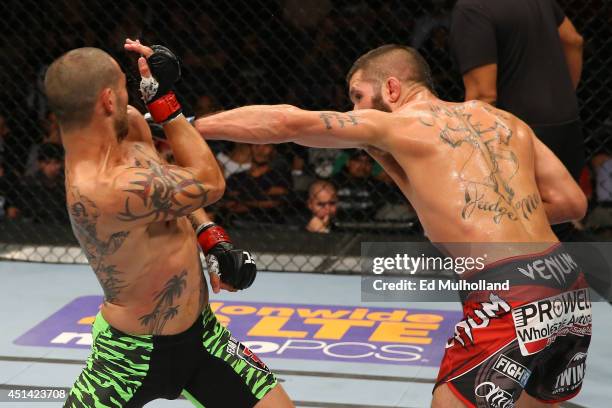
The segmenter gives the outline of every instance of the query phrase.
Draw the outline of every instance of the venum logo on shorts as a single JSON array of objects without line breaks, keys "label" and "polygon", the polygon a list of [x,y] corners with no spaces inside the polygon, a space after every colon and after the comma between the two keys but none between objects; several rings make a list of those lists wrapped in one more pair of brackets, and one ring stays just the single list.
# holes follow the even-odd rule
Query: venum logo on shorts
[{"label": "venum logo on shorts", "polygon": [[510,305],[492,292],[489,297],[490,302],[482,302],[479,309],[474,309],[472,312],[473,316],[468,316],[455,325],[455,333],[453,338],[449,339],[446,345],[446,348],[451,347],[457,342],[463,346],[465,346],[468,341],[472,344],[474,344],[472,329],[488,327],[490,320],[510,311]]},{"label": "venum logo on shorts", "polygon": [[571,392],[578,388],[582,383],[585,373],[585,367],[587,354],[583,352],[577,352],[572,358],[564,370],[557,376],[554,388],[552,393],[557,394]]},{"label": "venum logo on shorts", "polygon": [[500,355],[495,364],[493,368],[495,370],[516,382],[524,388],[532,372],[524,366],[517,362],[503,355]]},{"label": "venum logo on shorts", "polygon": [[514,408],[514,403],[512,395],[492,382],[483,382],[476,387],[474,391],[476,397],[483,398],[485,399],[488,408]]},{"label": "venum logo on shorts", "polygon": [[591,303],[588,289],[579,289],[530,303],[517,308],[513,309],[512,314],[515,326],[515,330],[522,355],[525,356],[537,353],[556,340],[557,337],[571,334],[579,336],[591,335]]},{"label": "venum logo on shorts", "polygon": [[265,373],[269,374],[270,372],[269,368],[247,347],[243,344],[231,336],[227,344],[226,351],[228,354],[233,355],[244,361],[250,366],[256,369]]},{"label": "venum logo on shorts", "polygon": [[519,272],[533,280],[541,279],[546,280],[554,279],[558,284],[562,285],[566,283],[566,276],[570,274],[577,269],[578,265],[569,254],[563,252],[539,259],[517,268]]}]

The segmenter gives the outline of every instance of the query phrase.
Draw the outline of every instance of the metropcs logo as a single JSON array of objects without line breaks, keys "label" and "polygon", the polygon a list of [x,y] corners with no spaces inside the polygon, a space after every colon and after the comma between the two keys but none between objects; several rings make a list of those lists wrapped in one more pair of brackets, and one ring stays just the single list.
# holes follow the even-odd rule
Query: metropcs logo
[{"label": "metropcs logo", "polygon": [[[444,342],[452,329],[452,322],[458,320],[461,315],[459,311],[449,311],[414,309],[371,308],[344,306],[218,301],[210,304],[219,321],[230,329],[234,338],[241,340],[244,348],[235,345],[237,355],[248,360],[253,352],[264,360],[271,357],[319,360],[363,362],[405,365],[438,366],[444,351]],[[76,348],[89,349],[92,343],[91,327],[102,301],[101,296],[86,296],[74,300],[17,339],[15,343],[20,345]]]},{"label": "metropcs logo", "polygon": [[509,378],[519,384],[524,388],[532,372],[524,366],[517,362],[503,355],[500,355],[493,368],[495,370]]},{"label": "metropcs logo", "polygon": [[568,334],[573,334],[578,336],[591,335],[591,303],[588,289],[579,289],[530,303],[514,309],[512,313],[517,337],[521,352],[523,356],[537,353],[556,340],[557,336],[564,336]]},{"label": "metropcs logo", "polygon": [[557,376],[553,392],[553,394],[556,394],[574,391],[576,389],[581,385],[584,378],[587,354],[583,352],[577,352],[572,358],[564,370]]}]

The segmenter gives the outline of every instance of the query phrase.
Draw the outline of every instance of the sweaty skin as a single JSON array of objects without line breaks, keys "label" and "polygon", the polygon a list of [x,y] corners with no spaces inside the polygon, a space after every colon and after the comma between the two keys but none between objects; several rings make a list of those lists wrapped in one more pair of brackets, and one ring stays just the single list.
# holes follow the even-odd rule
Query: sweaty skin
[{"label": "sweaty skin", "polygon": [[[482,102],[450,103],[440,100],[422,86],[408,88],[406,99],[390,112],[364,108],[377,107],[372,86],[361,80],[359,70],[351,80],[351,96],[356,110],[346,113],[305,111],[288,105],[244,107],[196,120],[196,128],[208,139],[214,138],[251,143],[271,143],[294,142],[305,146],[339,148],[363,148],[383,166],[415,209],[429,239],[438,243],[452,242],[487,243],[495,242],[542,243],[542,249],[558,241],[549,224],[581,217],[586,203],[584,196],[563,165],[533,134],[530,128],[516,117]],[[489,261],[519,253],[526,249],[501,247],[498,254],[490,253]],[[532,244],[528,248],[535,253],[539,247]]]},{"label": "sweaty skin", "polygon": [[[179,181],[187,185],[196,183],[187,171],[171,166],[165,166],[154,147],[150,131],[142,115],[133,108],[128,107],[129,132],[126,139],[115,146],[116,151],[109,150],[101,163],[76,159],[67,161],[66,182],[68,209],[74,231],[105,293],[105,301],[101,310],[104,317],[114,328],[133,334],[174,334],[186,330],[201,312],[208,301],[208,291],[201,267],[196,237],[187,216],[165,220],[168,211],[173,211],[170,204],[173,198],[168,180]],[[117,194],[116,184],[120,175],[127,167],[132,170],[124,196]],[[139,217],[149,220],[160,218],[156,223],[137,223]],[[147,194],[154,183],[157,187],[155,196]],[[140,175],[138,169],[155,171]],[[135,205],[149,199],[149,206]]]}]

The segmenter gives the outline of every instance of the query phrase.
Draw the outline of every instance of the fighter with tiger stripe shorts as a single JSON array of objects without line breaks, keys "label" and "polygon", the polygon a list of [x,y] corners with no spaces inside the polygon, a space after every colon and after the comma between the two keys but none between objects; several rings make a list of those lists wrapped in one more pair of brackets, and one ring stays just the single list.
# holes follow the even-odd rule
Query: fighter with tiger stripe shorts
[{"label": "fighter with tiger stripe shorts", "polygon": [[462,294],[464,318],[455,326],[454,337],[449,339],[435,386],[445,384],[467,407],[490,408],[512,408],[523,391],[541,402],[554,403],[570,399],[580,391],[585,372],[587,352],[590,343],[592,322],[589,290],[579,266],[560,243],[541,253],[510,258],[495,262],[470,279],[483,279],[487,282],[502,282],[508,278],[511,290],[498,292],[476,291]]},{"label": "fighter with tiger stripe shorts", "polygon": [[208,305],[201,315],[189,329],[176,335],[132,335],[121,332],[109,325],[99,312],[94,323],[92,352],[84,369],[74,385],[64,406],[74,408],[79,407],[121,407],[130,408],[141,407],[149,401],[160,398],[175,399],[182,395],[188,399],[197,407],[252,407],[277,385],[277,380],[264,363],[245,346],[232,337],[230,332],[219,323]]}]

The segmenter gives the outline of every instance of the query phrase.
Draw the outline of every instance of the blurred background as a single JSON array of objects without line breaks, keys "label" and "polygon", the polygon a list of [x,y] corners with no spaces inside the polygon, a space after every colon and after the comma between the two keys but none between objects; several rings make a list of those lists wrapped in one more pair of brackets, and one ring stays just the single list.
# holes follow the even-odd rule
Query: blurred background
[{"label": "blurred background", "polygon": [[[47,65],[69,49],[86,46],[102,47],[119,61],[128,76],[130,103],[145,112],[137,91],[139,78],[133,57],[122,51],[125,37],[138,38],[145,44],[164,44],[174,51],[183,63],[183,77],[176,90],[187,115],[199,116],[247,104],[289,103],[306,109],[351,110],[344,77],[355,59],[372,48],[389,43],[406,44],[419,50],[430,64],[438,94],[443,100],[460,101],[465,97],[461,75],[449,51],[450,14],[455,2],[440,0],[240,0],[222,1],[202,0],[160,1],[58,0],[54,1],[4,0],[0,3],[0,184],[0,256],[12,259],[55,262],[85,262],[71,231],[65,207],[61,138],[53,114],[49,112],[41,85]],[[413,241],[426,240],[414,212],[385,172],[361,151],[304,148],[293,144],[254,146],[222,142],[210,142],[228,181],[225,198],[207,210],[216,221],[226,227],[238,245],[257,253],[260,269],[332,273],[359,271],[360,243],[366,241]],[[583,76],[577,91],[588,159],[579,181],[589,199],[589,214],[574,226],[596,240],[609,240],[612,229],[612,4],[607,1],[561,0],[557,1],[584,39]],[[160,149],[171,162],[171,155],[159,129],[153,128]]]}]

